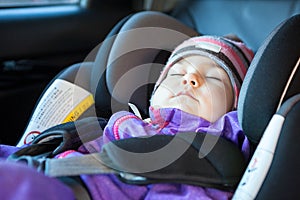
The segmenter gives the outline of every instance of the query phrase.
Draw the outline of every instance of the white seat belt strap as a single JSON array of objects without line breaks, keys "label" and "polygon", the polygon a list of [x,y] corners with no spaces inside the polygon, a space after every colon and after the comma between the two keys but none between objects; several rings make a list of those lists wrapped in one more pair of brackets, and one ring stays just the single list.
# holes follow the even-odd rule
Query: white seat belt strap
[{"label": "white seat belt strap", "polygon": [[113,169],[108,167],[101,161],[100,154],[98,153],[95,153],[91,154],[74,157],[65,158],[57,159],[46,159],[45,164],[45,174],[52,177],[69,176],[75,176],[83,174],[106,174],[117,173],[117,171]]}]

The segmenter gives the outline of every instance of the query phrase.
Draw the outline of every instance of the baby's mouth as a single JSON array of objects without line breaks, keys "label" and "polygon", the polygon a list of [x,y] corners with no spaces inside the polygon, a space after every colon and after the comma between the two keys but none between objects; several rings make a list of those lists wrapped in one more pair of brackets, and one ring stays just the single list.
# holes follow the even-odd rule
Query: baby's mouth
[{"label": "baby's mouth", "polygon": [[197,99],[191,91],[189,91],[183,90],[185,91],[181,91],[175,95],[175,97],[178,96],[184,95],[189,97],[197,101],[199,101]]}]

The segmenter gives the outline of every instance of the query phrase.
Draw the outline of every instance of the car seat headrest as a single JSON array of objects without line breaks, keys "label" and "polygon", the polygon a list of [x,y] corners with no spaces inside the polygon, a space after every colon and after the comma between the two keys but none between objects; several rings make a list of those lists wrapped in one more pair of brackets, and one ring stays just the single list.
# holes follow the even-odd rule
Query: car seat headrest
[{"label": "car seat headrest", "polygon": [[[149,100],[152,91],[152,87],[155,83],[171,51],[181,42],[192,36],[199,34],[173,18],[158,12],[144,12],[134,15],[125,22],[117,31],[113,32],[109,36],[103,43],[104,49],[100,47],[95,62],[96,68],[99,67],[101,72],[95,72],[96,75],[92,74],[93,81],[97,82],[100,76],[105,81],[99,82],[95,90],[96,94],[96,103],[97,105],[97,95],[100,103],[103,89],[104,86],[111,97],[111,109],[113,113],[121,110],[128,109],[128,102],[135,104],[143,114],[148,114]],[[104,59],[106,63],[103,64]]]},{"label": "car seat headrest", "polygon": [[[238,114],[239,120],[243,129],[250,140],[255,143],[258,143],[267,125],[273,114],[275,114],[277,108],[282,94],[289,78],[295,66],[300,55],[299,53],[300,45],[300,15],[298,14],[281,23],[266,39],[263,44],[258,50],[249,68],[241,89],[238,107]],[[300,92],[300,73],[299,69],[289,87],[284,99],[286,99]]]},{"label": "car seat headrest", "polygon": [[[135,90],[143,85],[156,82],[157,77],[150,77],[156,57],[160,51],[167,51],[171,52],[176,44],[180,41],[187,39],[188,36],[179,32],[169,29],[157,27],[143,27],[119,33],[116,38],[111,50],[108,62],[107,77],[108,87],[112,96],[122,103],[127,103]],[[164,63],[157,63],[161,64],[160,68],[163,67]]]}]

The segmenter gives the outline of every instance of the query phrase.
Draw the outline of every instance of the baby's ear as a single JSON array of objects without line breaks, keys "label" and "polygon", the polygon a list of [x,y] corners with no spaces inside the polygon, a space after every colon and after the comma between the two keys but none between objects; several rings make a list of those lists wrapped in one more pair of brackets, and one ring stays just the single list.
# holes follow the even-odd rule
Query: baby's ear
[{"label": "baby's ear", "polygon": [[224,35],[224,39],[225,38],[235,41],[239,42],[243,42],[237,35],[233,34],[226,34],[228,35]]}]

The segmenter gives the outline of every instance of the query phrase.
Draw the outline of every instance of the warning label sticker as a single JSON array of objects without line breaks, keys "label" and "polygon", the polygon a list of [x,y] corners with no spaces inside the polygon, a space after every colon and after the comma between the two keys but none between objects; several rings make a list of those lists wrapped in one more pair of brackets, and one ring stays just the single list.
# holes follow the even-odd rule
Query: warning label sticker
[{"label": "warning label sticker", "polygon": [[74,84],[64,80],[60,79],[56,79],[47,90],[42,97],[39,102],[32,116],[23,136],[17,146],[21,146],[25,144],[29,144],[33,140],[36,135],[49,128],[56,125],[67,122],[74,121],[81,115],[90,107],[94,104],[94,100],[92,94],[88,91]]}]

